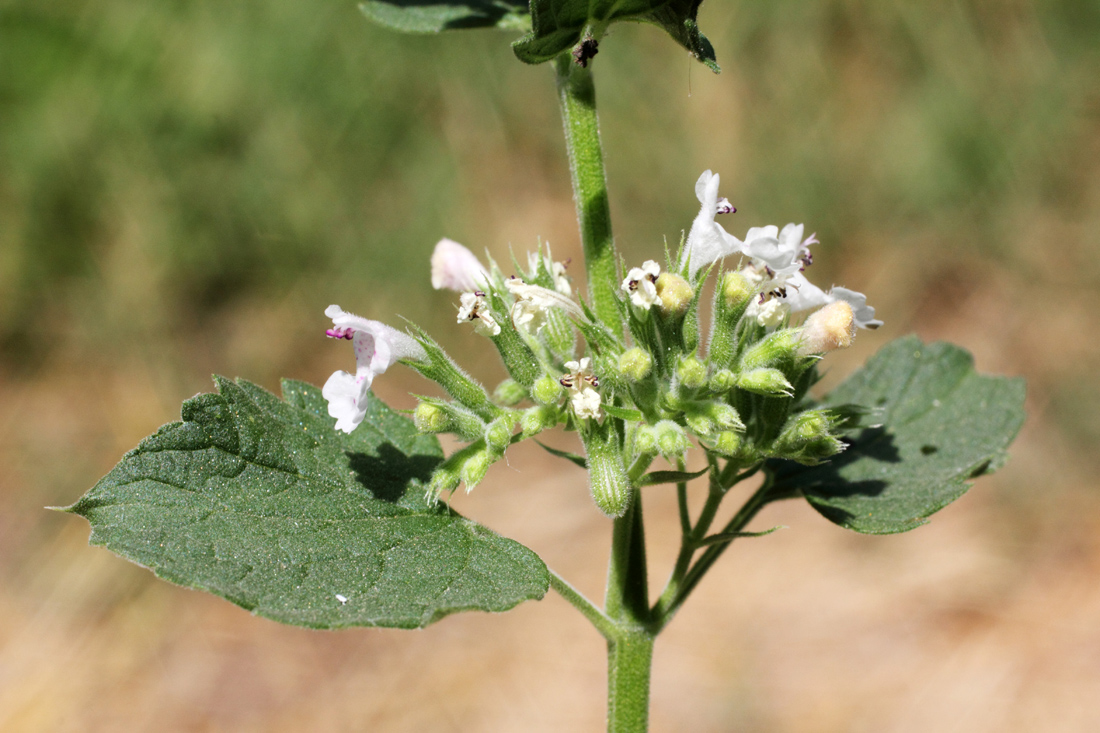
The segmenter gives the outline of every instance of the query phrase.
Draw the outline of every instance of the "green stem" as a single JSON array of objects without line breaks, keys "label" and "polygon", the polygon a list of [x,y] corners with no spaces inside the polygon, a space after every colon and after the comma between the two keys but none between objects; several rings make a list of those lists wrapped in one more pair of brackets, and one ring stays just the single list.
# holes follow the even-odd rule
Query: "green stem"
[{"label": "green stem", "polygon": [[612,531],[612,545],[609,561],[605,603],[606,614],[612,619],[633,626],[642,626],[649,622],[647,564],[645,550],[641,492],[633,488],[629,507],[624,515],[614,520]]},{"label": "green stem", "polygon": [[556,591],[567,601],[576,608],[588,619],[604,638],[610,641],[616,637],[618,630],[614,622],[608,617],[594,604],[551,568],[550,573],[550,585]]},{"label": "green stem", "polygon": [[644,630],[623,630],[616,638],[608,642],[608,733],[643,733],[647,730],[650,677],[654,634]]},{"label": "green stem", "polygon": [[579,66],[568,52],[556,59],[557,85],[565,132],[567,150],[590,295],[596,315],[618,336],[622,336],[622,326],[616,301],[617,271],[612,234],[609,203],[596,108],[594,83],[590,69]]},{"label": "green stem", "polygon": [[[738,512],[716,536],[728,536],[729,540],[708,547],[685,575],[674,592],[663,594],[654,616],[662,628],[670,621],[705,574],[742,530],[771,499],[768,495],[772,485],[769,478],[741,508]],[[669,602],[665,603],[666,596],[670,596]]]}]

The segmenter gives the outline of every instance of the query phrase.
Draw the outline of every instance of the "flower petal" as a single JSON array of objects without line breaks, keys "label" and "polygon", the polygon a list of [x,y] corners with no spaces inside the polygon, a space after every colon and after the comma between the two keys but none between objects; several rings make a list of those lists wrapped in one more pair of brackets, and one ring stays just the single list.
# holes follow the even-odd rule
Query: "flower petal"
[{"label": "flower petal", "polygon": [[444,237],[437,243],[431,257],[431,281],[434,289],[448,289],[460,292],[475,290],[486,285],[489,280],[488,272],[473,253],[469,249],[457,242]]}]

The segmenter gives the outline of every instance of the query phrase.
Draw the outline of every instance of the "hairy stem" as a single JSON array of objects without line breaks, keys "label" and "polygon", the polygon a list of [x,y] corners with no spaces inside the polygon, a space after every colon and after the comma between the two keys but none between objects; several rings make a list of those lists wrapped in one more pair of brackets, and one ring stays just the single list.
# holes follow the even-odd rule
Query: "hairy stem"
[{"label": "hairy stem", "polygon": [[617,281],[609,203],[596,108],[594,83],[590,69],[579,66],[568,52],[556,59],[557,86],[560,106],[564,124],[566,143],[590,296],[597,316],[618,335],[622,335],[622,326],[615,298]]}]

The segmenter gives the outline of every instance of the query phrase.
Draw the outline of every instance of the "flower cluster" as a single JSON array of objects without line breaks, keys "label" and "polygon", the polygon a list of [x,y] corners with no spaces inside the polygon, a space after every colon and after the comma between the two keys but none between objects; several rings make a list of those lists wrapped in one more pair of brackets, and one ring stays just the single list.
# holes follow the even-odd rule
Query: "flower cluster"
[{"label": "flower cluster", "polygon": [[[845,418],[804,401],[822,355],[851,344],[857,329],[881,326],[863,294],[837,286],[825,291],[806,279],[817,238],[799,225],[753,227],[739,240],[716,220],[737,210],[719,195],[720,176],[706,170],[695,185],[700,208],[675,260],[661,264],[652,259],[628,270],[616,286],[618,321],[601,321],[575,293],[564,263],[553,260],[548,247],[528,255],[526,269],[507,276],[490,257],[486,265],[464,246],[446,238],[438,243],[431,258],[432,286],[459,292],[457,322],[471,324],[496,347],[511,377],[490,394],[466,374],[422,331],[405,334],[330,306],[331,337],[353,340],[357,363],[356,375],[337,371],[323,388],[338,429],[350,431],[367,415],[366,396],[374,376],[400,360],[444,387],[452,400],[422,399],[414,417],[423,432],[454,434],[467,443],[436,471],[429,489],[434,494],[476,484],[512,443],[560,424],[578,433],[584,446],[593,497],[605,514],[620,515],[641,473],[658,455],[675,462],[694,444],[739,470],[776,457],[813,464],[844,449],[838,434]],[[700,295],[706,277],[718,270],[708,339],[701,338]]]}]

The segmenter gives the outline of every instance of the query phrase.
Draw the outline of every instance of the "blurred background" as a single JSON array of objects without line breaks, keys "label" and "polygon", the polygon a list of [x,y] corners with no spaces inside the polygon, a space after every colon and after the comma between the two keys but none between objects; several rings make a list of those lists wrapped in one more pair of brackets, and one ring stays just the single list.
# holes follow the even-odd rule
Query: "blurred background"
[{"label": "blurred background", "polygon": [[[352,354],[323,336],[328,303],[396,324],[402,315],[424,326],[490,387],[502,374],[472,330],[454,325],[454,296],[429,290],[428,255],[443,235],[504,261],[545,241],[582,277],[575,221],[551,70],[517,63],[504,33],[471,31],[424,39],[370,27],[351,2],[62,0],[45,3],[0,0],[0,729],[7,731],[600,730],[604,717],[604,651],[598,635],[556,595],[501,616],[460,614],[419,632],[364,630],[323,633],[278,626],[213,597],[175,587],[87,542],[87,523],[42,508],[72,503],[144,436],[177,417],[181,400],[211,388],[210,373],[245,377],[276,391],[280,375],[321,383]],[[1100,467],[1100,341],[1091,322],[1100,304],[1100,9],[1094,0],[932,0],[920,3],[847,0],[709,1],[699,16],[724,69],[715,77],[652,26],[616,25],[595,62],[616,237],[630,262],[654,256],[688,227],[697,210],[693,181],[711,167],[739,211],[726,228],[798,221],[819,234],[814,281],[865,291],[887,325],[827,362],[832,385],[888,340],[910,332],[970,348],[981,371],[1027,376],[1029,418],[1007,467],[912,534],[867,538],[838,529],[795,501],[767,509],[752,528],[787,525],[789,530],[734,545],[657,644],[652,713],[654,731],[1083,731],[1100,729],[1100,519],[1096,474]],[[589,501],[582,472],[523,445],[471,495],[456,495],[458,509],[527,544],[592,596],[600,596],[610,526]],[[657,486],[647,496],[654,584],[663,583],[677,545],[674,497]],[[378,394],[402,408],[426,385],[398,368],[376,382]]]}]

